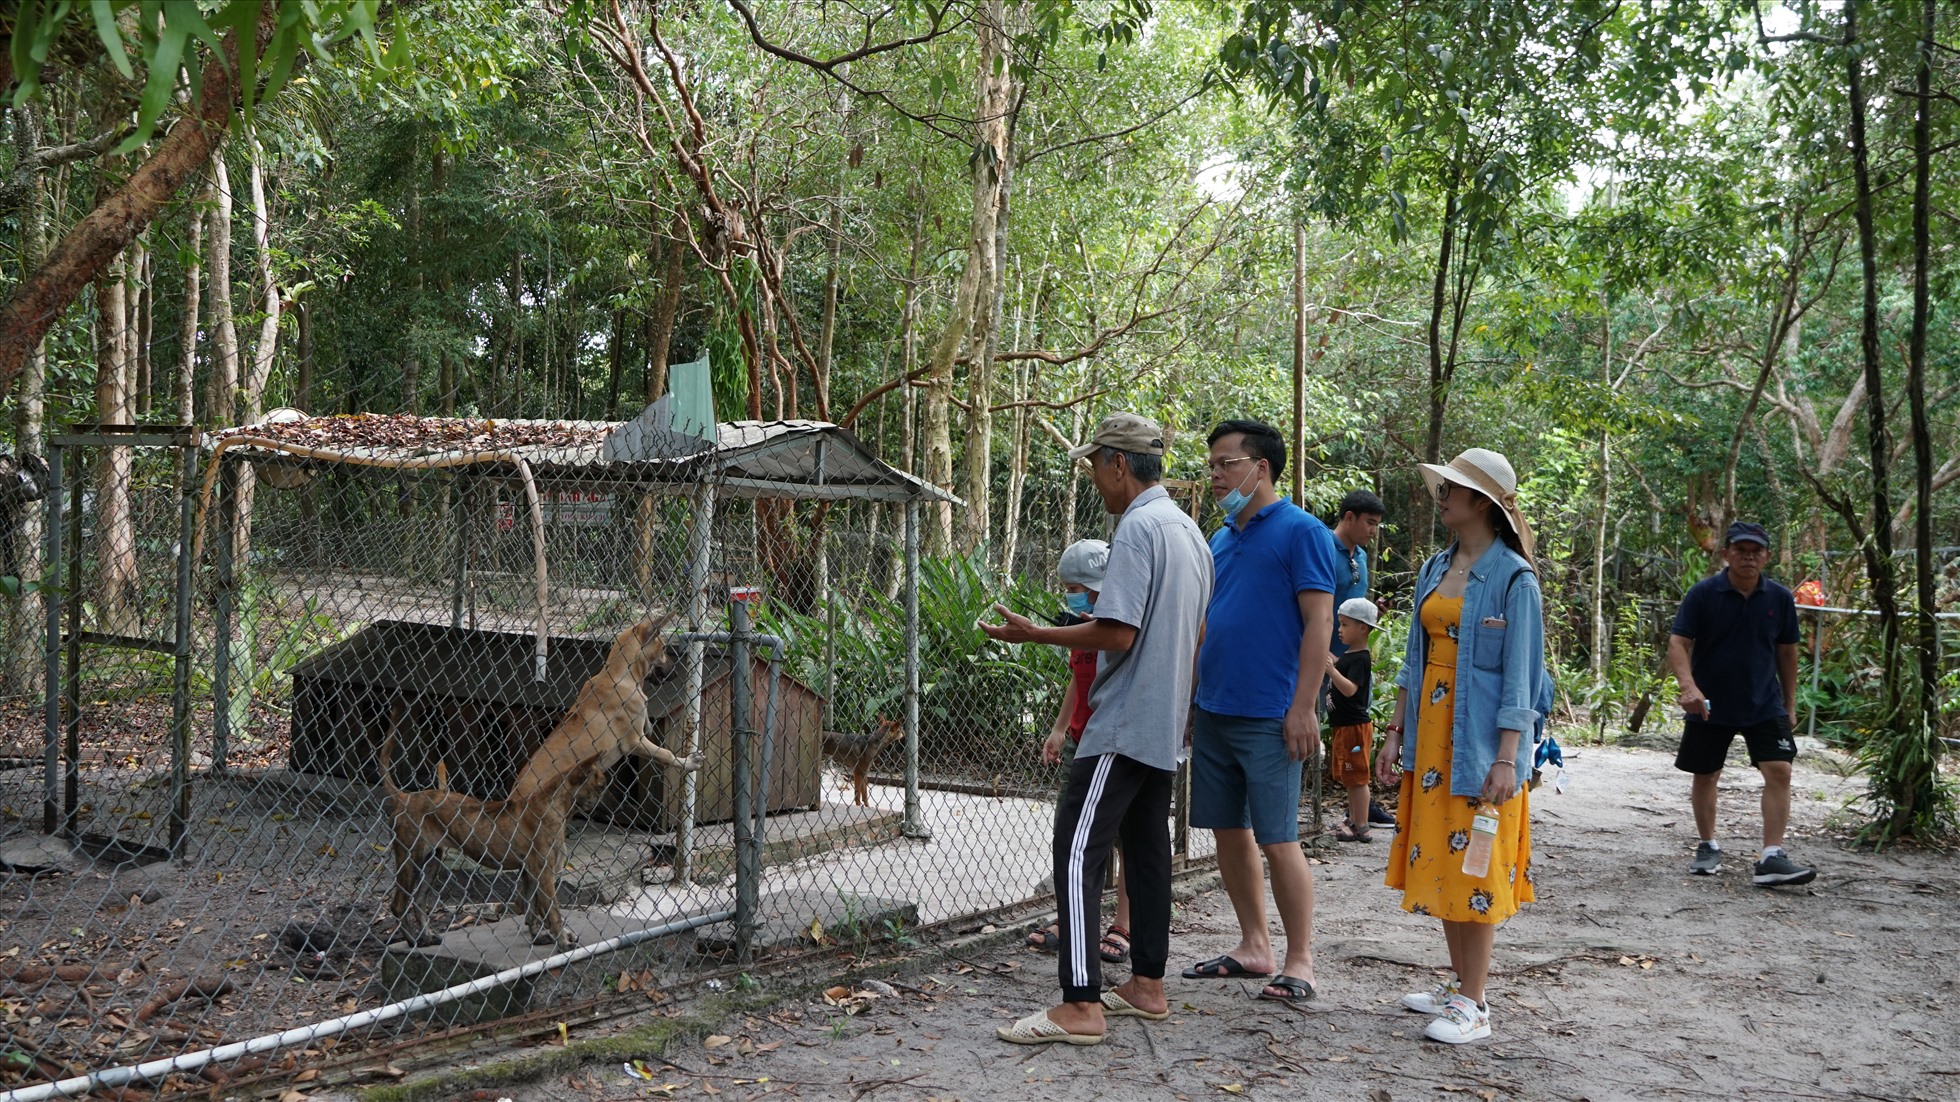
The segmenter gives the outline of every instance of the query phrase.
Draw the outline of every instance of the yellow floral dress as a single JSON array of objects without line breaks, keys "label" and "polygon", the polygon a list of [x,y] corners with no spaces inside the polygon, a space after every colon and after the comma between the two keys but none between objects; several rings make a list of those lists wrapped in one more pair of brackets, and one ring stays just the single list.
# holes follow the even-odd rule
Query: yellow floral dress
[{"label": "yellow floral dress", "polygon": [[1499,808],[1499,824],[1488,875],[1472,878],[1461,870],[1477,801],[1449,794],[1452,753],[1453,698],[1463,600],[1431,596],[1420,606],[1420,628],[1427,633],[1428,643],[1416,737],[1415,768],[1402,777],[1398,815],[1401,824],[1390,849],[1385,883],[1403,891],[1403,910],[1449,921],[1500,923],[1535,898],[1529,866],[1528,800],[1525,788]]}]

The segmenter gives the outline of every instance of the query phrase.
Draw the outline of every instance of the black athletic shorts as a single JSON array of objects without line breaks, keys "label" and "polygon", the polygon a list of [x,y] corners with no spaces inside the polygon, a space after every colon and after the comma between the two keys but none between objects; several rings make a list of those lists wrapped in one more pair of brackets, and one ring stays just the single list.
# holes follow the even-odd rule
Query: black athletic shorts
[{"label": "black athletic shorts", "polygon": [[1744,738],[1752,765],[1793,761],[1797,755],[1791,721],[1786,717],[1778,717],[1752,725],[1739,727],[1691,719],[1684,720],[1684,732],[1675,762],[1677,769],[1696,774],[1707,774],[1720,771],[1724,766],[1734,737],[1739,734]]}]

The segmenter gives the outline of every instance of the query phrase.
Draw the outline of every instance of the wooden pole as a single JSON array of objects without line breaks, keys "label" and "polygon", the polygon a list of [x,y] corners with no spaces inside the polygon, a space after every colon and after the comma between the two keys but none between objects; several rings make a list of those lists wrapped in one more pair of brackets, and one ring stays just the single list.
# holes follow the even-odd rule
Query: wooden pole
[{"label": "wooden pole", "polygon": [[1294,226],[1294,305],[1295,311],[1293,341],[1293,417],[1291,446],[1293,471],[1292,480],[1292,497],[1296,505],[1305,508],[1303,474],[1305,349],[1306,343],[1306,283],[1304,257],[1306,242],[1304,222],[1296,219]]}]

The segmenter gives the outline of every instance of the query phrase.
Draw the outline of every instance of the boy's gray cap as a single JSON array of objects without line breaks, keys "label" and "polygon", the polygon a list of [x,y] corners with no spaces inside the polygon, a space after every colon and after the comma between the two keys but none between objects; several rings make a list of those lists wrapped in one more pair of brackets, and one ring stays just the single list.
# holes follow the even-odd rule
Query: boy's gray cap
[{"label": "boy's gray cap", "polygon": [[1083,539],[1069,545],[1061,556],[1058,568],[1060,579],[1066,584],[1077,584],[1099,590],[1105,578],[1110,546],[1104,541],[1096,539]]},{"label": "boy's gray cap", "polygon": [[1365,624],[1372,629],[1379,626],[1379,610],[1373,602],[1365,598],[1355,597],[1342,602],[1337,611],[1337,615],[1349,618]]},{"label": "boy's gray cap", "polygon": [[1099,423],[1088,441],[1069,450],[1068,455],[1071,460],[1083,458],[1101,447],[1109,447],[1122,452],[1162,456],[1165,452],[1164,432],[1156,422],[1136,414],[1127,412],[1116,412],[1108,415]]}]

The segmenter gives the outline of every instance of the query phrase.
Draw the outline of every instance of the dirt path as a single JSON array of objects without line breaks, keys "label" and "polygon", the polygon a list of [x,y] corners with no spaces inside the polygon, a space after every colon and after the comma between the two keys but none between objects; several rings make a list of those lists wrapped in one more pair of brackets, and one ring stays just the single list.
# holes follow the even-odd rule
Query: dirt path
[{"label": "dirt path", "polygon": [[[1424,1018],[1399,1010],[1399,994],[1430,986],[1446,961],[1437,924],[1402,913],[1381,879],[1386,840],[1338,848],[1316,870],[1319,998],[1304,1011],[1253,1000],[1253,983],[1170,980],[1174,1018],[1158,1025],[1118,1019],[1101,1047],[1022,1049],[994,1040],[993,1029],[1054,999],[1053,959],[1009,946],[961,956],[926,947],[881,996],[847,999],[855,1013],[815,998],[786,998],[766,1014],[727,1020],[709,1045],[694,1039],[651,1061],[652,1083],[627,1078],[617,1062],[461,1097],[565,1100],[682,1097],[922,1100],[1269,1097],[1385,1100],[1461,1096],[1467,1099],[1949,1099],[1960,1095],[1960,1060],[1949,993],[1960,978],[1960,955],[1952,936],[1960,863],[1947,853],[1856,853],[1835,843],[1830,821],[1859,784],[1800,763],[1791,853],[1822,868],[1814,885],[1771,891],[1750,886],[1757,782],[1749,769],[1731,769],[1722,792],[1722,835],[1732,856],[1721,876],[1696,879],[1684,871],[1694,843],[1685,782],[1658,751],[1587,749],[1573,755],[1574,789],[1534,794],[1538,901],[1500,931],[1491,990],[1494,1038],[1454,1049],[1419,1039]],[[1172,968],[1229,948],[1235,939],[1229,903],[1220,890],[1181,903],[1174,918]]]}]

